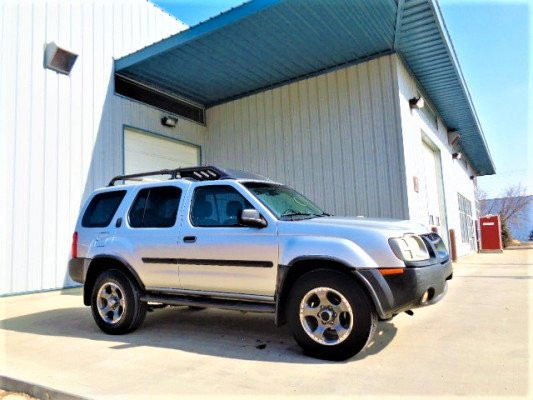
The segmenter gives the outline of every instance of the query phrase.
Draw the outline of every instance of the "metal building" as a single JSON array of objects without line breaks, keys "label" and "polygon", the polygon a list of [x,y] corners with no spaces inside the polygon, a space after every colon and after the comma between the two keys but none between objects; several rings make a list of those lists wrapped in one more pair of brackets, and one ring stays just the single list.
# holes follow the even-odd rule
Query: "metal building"
[{"label": "metal building", "polygon": [[[476,250],[474,178],[496,172],[436,0],[327,0],[312,2],[301,0],[253,0],[188,29],[184,25],[144,0],[106,2],[96,0],[68,3],[51,1],[35,3],[8,0],[0,5],[0,88],[1,176],[7,195],[2,197],[0,294],[57,288],[72,285],[66,274],[70,237],[82,200],[95,188],[102,186],[114,175],[149,169],[201,163],[250,170],[294,187],[334,214],[415,219],[437,230],[448,240],[448,230],[455,229],[459,256]],[[51,42],[77,56],[69,74],[59,73],[46,64],[45,52]]]}]

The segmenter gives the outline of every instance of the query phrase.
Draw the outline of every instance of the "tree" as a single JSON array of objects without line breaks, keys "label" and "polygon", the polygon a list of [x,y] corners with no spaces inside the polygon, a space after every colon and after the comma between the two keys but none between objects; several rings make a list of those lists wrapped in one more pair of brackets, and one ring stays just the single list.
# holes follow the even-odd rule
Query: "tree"
[{"label": "tree", "polygon": [[474,188],[475,193],[475,197],[477,204],[477,208],[479,211],[479,215],[485,215],[489,214],[488,209],[489,203],[487,200],[487,193],[478,186],[476,184]]},{"label": "tree", "polygon": [[506,222],[502,220],[501,223],[501,232],[502,244],[504,248],[508,247],[512,242],[512,234],[507,223],[508,222]]}]

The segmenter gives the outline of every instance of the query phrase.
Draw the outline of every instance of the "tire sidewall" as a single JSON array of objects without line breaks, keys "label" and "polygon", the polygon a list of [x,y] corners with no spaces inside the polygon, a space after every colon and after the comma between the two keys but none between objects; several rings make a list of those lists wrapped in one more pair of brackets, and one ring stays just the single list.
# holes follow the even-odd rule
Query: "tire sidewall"
[{"label": "tire sidewall", "polygon": [[[132,283],[128,277],[119,270],[108,270],[99,275],[93,287],[91,298],[91,308],[94,320],[100,329],[106,333],[111,334],[120,334],[128,332],[135,318],[137,310],[140,304],[137,294]],[[111,324],[102,319],[98,311],[97,302],[97,295],[101,287],[107,283],[113,283],[117,285],[123,293],[125,302],[125,309],[124,314],[120,321],[115,324]]]},{"label": "tire sidewall", "polygon": [[[377,318],[366,294],[355,280],[346,274],[333,270],[320,269],[306,273],[299,278],[291,289],[287,311],[287,319],[294,337],[305,353],[314,357],[331,360],[345,360],[360,352],[369,342],[373,335]],[[349,303],[352,309],[353,327],[348,337],[337,345],[323,345],[312,339],[305,331],[300,320],[300,304],[304,296],[311,290],[318,287],[328,287],[341,293]]]}]

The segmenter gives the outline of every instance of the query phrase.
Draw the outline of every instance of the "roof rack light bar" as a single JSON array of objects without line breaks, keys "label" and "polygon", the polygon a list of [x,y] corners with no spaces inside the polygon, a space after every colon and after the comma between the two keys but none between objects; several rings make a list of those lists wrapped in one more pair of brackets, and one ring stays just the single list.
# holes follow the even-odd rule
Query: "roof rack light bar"
[{"label": "roof rack light bar", "polygon": [[197,167],[193,167],[172,169],[166,169],[155,171],[124,175],[119,175],[112,178],[107,186],[114,186],[115,181],[126,180],[136,180],[139,178],[150,176],[165,175],[170,175],[169,179],[188,178],[200,181],[210,180],[227,179],[232,177],[228,173],[216,167],[210,166],[201,166]]}]

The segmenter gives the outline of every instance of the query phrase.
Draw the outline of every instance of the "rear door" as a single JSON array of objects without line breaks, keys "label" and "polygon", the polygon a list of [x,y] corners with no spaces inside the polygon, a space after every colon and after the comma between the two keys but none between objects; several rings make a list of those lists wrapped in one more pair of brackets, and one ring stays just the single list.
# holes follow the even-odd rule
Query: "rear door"
[{"label": "rear door", "polygon": [[177,266],[179,232],[178,213],[183,203],[183,198],[186,188],[181,182],[176,181],[169,185],[145,186],[137,188],[133,201],[126,214],[121,233],[127,245],[126,250],[134,268],[146,287],[154,289],[161,288],[180,288],[178,264]]}]

